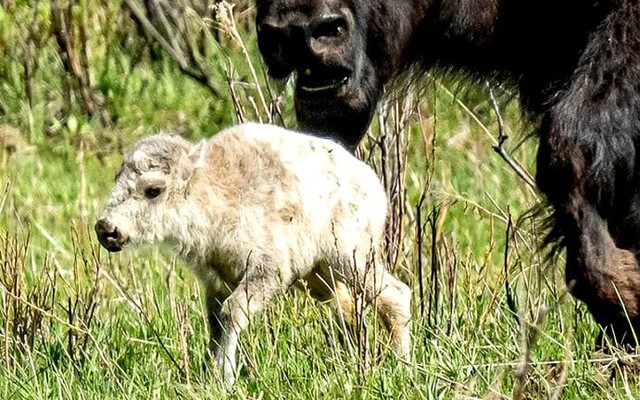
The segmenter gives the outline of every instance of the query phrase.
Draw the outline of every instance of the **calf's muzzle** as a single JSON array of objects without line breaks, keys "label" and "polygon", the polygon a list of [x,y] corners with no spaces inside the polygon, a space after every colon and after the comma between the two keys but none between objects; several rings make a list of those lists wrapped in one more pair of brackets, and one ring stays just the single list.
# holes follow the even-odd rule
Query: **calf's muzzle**
[{"label": "calf's muzzle", "polygon": [[124,244],[128,242],[129,238],[128,236],[115,226],[110,223],[106,218],[100,218],[96,223],[94,227],[100,244],[106,249],[111,252],[118,252],[122,250]]}]

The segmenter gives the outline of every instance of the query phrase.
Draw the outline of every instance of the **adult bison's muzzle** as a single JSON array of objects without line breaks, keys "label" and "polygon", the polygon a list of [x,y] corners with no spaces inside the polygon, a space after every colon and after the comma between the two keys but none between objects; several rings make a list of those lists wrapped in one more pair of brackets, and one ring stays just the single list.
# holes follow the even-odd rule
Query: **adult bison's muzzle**
[{"label": "adult bison's muzzle", "polygon": [[111,252],[119,252],[129,240],[128,235],[109,222],[106,218],[100,218],[96,223],[94,227],[96,233],[100,244],[106,249]]}]

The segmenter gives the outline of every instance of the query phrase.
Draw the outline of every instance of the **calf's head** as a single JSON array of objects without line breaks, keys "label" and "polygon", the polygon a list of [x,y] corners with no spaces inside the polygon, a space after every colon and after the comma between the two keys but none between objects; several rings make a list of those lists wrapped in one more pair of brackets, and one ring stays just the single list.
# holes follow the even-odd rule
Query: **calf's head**
[{"label": "calf's head", "polygon": [[[350,148],[354,148],[365,133],[381,94],[383,85],[393,71],[403,39],[400,32],[388,21],[380,25],[370,23],[376,16],[372,15],[375,1],[337,0],[258,0],[256,22],[259,48],[267,66],[270,75],[278,79],[283,79],[293,74],[296,78],[295,93],[296,100],[295,105],[298,122],[302,129],[336,138]],[[382,39],[388,34],[396,35],[392,44]],[[396,32],[381,32],[388,29]]]},{"label": "calf's head", "polygon": [[201,161],[204,145],[192,145],[180,137],[161,133],[143,139],[136,143],[132,151],[126,155],[122,164],[116,175],[115,184],[105,207],[95,225],[95,230],[101,245],[111,252],[117,252],[130,243],[149,243],[169,239],[173,233],[171,219],[187,197],[189,188],[189,180]]}]

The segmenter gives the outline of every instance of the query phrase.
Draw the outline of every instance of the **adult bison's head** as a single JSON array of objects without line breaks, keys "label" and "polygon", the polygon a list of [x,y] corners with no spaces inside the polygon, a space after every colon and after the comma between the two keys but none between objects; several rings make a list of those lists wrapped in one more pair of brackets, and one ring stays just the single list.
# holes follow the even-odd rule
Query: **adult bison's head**
[{"label": "adult bison's head", "polygon": [[[376,30],[371,28],[371,22],[374,18],[372,8],[375,2],[348,0],[257,0],[257,13],[256,26],[258,34],[258,44],[271,76],[281,80],[293,74],[296,80],[295,93],[296,114],[300,128],[336,138],[349,147],[354,148],[366,131],[380,96],[384,82],[388,79],[391,68],[384,67],[397,56],[388,54]],[[395,32],[385,32],[390,36]]]}]

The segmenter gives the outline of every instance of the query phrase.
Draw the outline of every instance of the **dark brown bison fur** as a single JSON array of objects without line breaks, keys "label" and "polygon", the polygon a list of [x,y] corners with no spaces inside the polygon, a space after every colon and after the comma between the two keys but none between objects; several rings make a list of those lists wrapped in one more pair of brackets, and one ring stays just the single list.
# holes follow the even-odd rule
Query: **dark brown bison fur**
[{"label": "dark brown bison fur", "polygon": [[573,295],[586,303],[598,322],[623,341],[632,341],[629,327],[640,328],[640,268],[637,261],[640,248],[640,169],[636,147],[640,146],[640,7],[638,0],[257,0],[257,23],[259,46],[271,74],[277,78],[296,75],[296,111],[299,124],[306,129],[337,138],[349,147],[355,147],[367,129],[384,85],[394,77],[416,66],[423,71],[462,71],[473,77],[510,83],[518,88],[523,107],[536,122],[539,139],[537,181],[554,211],[550,240],[567,249],[566,279],[573,282]]}]

